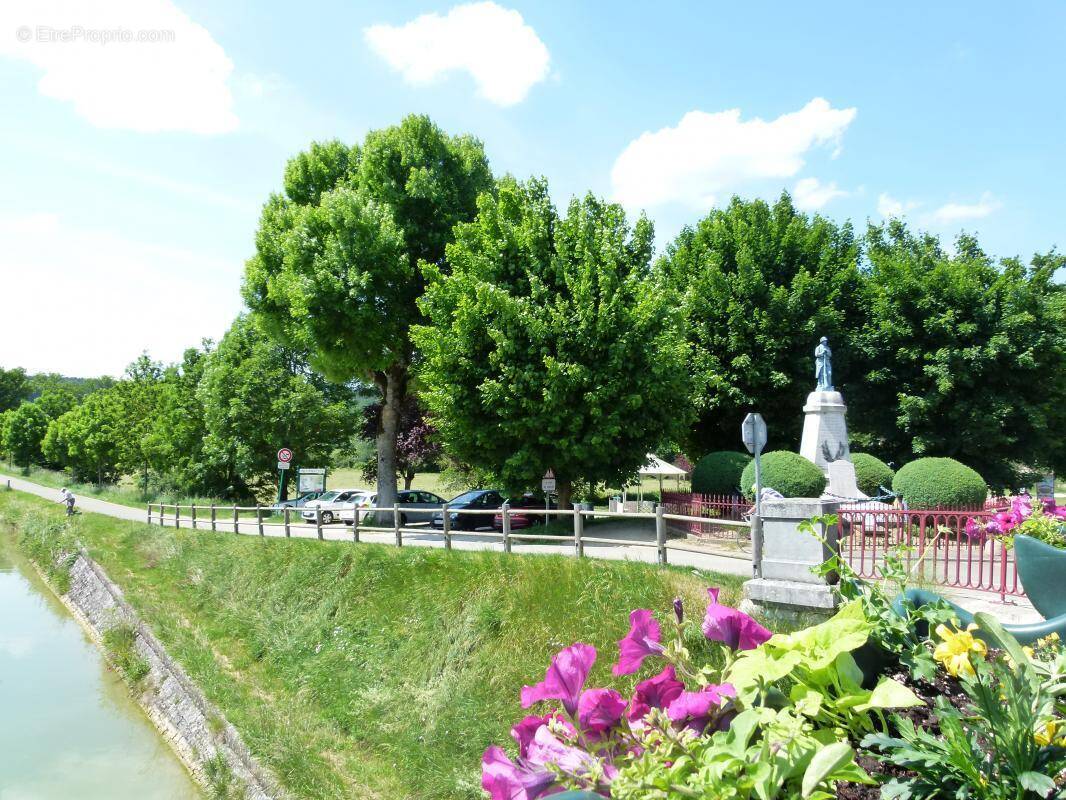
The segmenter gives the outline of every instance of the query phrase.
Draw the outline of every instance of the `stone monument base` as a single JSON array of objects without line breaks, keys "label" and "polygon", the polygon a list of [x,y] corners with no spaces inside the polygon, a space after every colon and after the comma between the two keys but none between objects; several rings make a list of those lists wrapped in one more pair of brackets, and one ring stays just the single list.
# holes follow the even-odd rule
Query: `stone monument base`
[{"label": "stone monument base", "polygon": [[836,596],[831,586],[825,584],[803,583],[785,580],[773,580],[757,578],[745,582],[743,586],[743,599],[739,608],[747,613],[757,612],[767,617],[791,618],[812,613],[830,615],[835,612],[838,604]]},{"label": "stone monument base", "polygon": [[800,454],[817,466],[829,477],[828,465],[834,461],[845,460],[850,461],[849,441],[846,423],[846,407],[841,393],[836,391],[815,391],[810,393],[803,409],[805,413],[800,450]]}]

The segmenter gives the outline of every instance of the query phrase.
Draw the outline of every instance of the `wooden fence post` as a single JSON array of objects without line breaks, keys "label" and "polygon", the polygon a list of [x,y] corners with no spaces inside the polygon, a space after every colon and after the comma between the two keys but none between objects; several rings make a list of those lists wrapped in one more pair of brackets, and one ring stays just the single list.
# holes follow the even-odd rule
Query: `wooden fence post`
[{"label": "wooden fence post", "polygon": [[354,516],[353,523],[353,543],[359,543],[360,537],[360,533],[359,529],[360,525],[360,510],[357,504],[353,509]]},{"label": "wooden fence post", "polygon": [[396,546],[402,547],[402,533],[400,523],[400,517],[398,509],[398,504],[394,502],[393,509],[393,525],[395,536]]},{"label": "wooden fence post", "polygon": [[452,544],[451,523],[449,509],[449,505],[447,502],[442,505],[442,522],[444,542],[444,546],[446,550],[452,550]]},{"label": "wooden fence post", "polygon": [[503,548],[505,553],[511,553],[511,528],[510,509],[509,502],[505,502],[502,507],[502,520],[503,542]]},{"label": "wooden fence post", "polygon": [[210,507],[210,511],[211,529],[214,533],[217,529],[217,513],[216,506],[213,502]]},{"label": "wooden fence post", "polygon": [[197,507],[194,503],[191,507],[191,521],[192,527],[195,531],[197,528]]},{"label": "wooden fence post", "polygon": [[656,539],[658,562],[661,565],[667,565],[666,536],[666,522],[664,516],[664,508],[662,502],[656,505],[655,517]]},{"label": "wooden fence post", "polygon": [[175,508],[174,525],[176,529],[180,528],[180,505],[175,504]]},{"label": "wooden fence post", "polygon": [[290,522],[290,512],[291,510],[289,506],[284,506],[284,525],[285,537],[287,538],[291,537]]},{"label": "wooden fence post", "polygon": [[575,503],[573,506],[574,516],[574,536],[575,552],[578,557],[584,557],[584,547],[582,539],[583,531],[583,518],[581,514],[581,509],[580,504]]},{"label": "wooden fence post", "polygon": [[164,505],[160,502],[159,523],[161,527],[165,525],[164,512]]},{"label": "wooden fence post", "polygon": [[148,502],[147,507],[147,524],[151,525],[152,515],[152,504]]},{"label": "wooden fence post", "polygon": [[315,519],[317,538],[322,541],[323,538],[322,519],[320,506],[315,506]]},{"label": "wooden fence post", "polygon": [[262,511],[261,506],[257,501],[256,508],[256,513],[258,533],[259,536],[264,536],[264,528],[262,518]]},{"label": "wooden fence post", "polygon": [[233,515],[233,533],[238,535],[239,531],[239,527],[238,518],[239,520],[238,510],[236,506],[232,507]]}]

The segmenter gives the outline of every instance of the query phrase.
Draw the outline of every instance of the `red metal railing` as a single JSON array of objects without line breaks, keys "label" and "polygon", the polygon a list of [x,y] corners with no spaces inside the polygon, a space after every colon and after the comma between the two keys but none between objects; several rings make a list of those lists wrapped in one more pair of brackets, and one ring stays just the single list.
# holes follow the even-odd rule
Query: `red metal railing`
[{"label": "red metal railing", "polygon": [[[903,545],[911,549],[905,557],[917,578],[943,586],[995,592],[1001,595],[1025,595],[1017,574],[1012,550],[1005,548],[999,539],[973,539],[965,533],[967,520],[989,520],[996,511],[1009,506],[1008,498],[991,498],[978,508],[928,509],[903,509],[876,502],[842,504],[839,513],[842,531],[841,554],[861,577],[875,578],[888,550]],[[707,522],[671,522],[672,527],[703,538],[736,538],[736,529],[714,525],[714,519],[742,520],[752,504],[741,496],[663,492],[663,503],[668,513],[707,518]]]},{"label": "red metal railing", "polygon": [[737,521],[743,520],[752,504],[743,497],[736,495],[713,495],[690,493],[677,493],[663,492],[662,500],[666,513],[707,518],[708,522],[680,521],[670,522],[671,527],[700,537],[736,539],[737,531],[736,527],[715,526],[714,519]]},{"label": "red metal railing", "polygon": [[902,545],[910,549],[904,558],[917,577],[942,586],[995,592],[1003,596],[1025,594],[1018,579],[1013,550],[1005,548],[999,538],[982,539],[969,537],[965,530],[968,520],[985,521],[992,517],[997,506],[989,504],[982,510],[954,509],[922,510],[878,507],[871,503],[841,506],[839,513],[841,528],[841,554],[861,577],[875,578],[887,552]]}]

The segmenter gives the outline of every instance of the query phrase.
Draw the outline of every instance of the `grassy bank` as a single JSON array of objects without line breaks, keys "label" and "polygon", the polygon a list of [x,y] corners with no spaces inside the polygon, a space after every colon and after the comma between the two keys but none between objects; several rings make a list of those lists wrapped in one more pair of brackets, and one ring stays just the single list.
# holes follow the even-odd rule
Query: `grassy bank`
[{"label": "grassy bank", "polygon": [[[249,746],[296,797],[479,798],[479,756],[488,743],[508,741],[508,727],[520,717],[518,697],[522,684],[540,680],[553,652],[575,640],[592,643],[602,652],[591,681],[619,685],[608,673],[632,607],[667,610],[674,595],[682,595],[695,613],[702,611],[707,583],[724,586],[724,600],[735,601],[740,581],[732,577],[698,577],[688,570],[550,556],[519,556],[236,536],[154,527],[84,513],[71,522],[72,532],[91,552],[183,666],[242,733]],[[16,492],[0,492],[0,518],[31,534],[61,520],[62,509]],[[703,647],[697,630],[691,646]]]}]

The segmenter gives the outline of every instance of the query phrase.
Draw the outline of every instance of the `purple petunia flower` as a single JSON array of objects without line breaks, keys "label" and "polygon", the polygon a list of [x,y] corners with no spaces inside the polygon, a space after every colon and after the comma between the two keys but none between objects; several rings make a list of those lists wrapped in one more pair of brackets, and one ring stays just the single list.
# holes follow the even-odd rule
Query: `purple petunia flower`
[{"label": "purple petunia flower", "polygon": [[632,674],[638,670],[646,657],[663,653],[660,627],[653,617],[651,611],[644,609],[637,609],[630,613],[630,629],[626,636],[618,642],[620,654],[619,661],[612,669],[613,675],[618,676]]},{"label": "purple petunia flower", "polygon": [[490,746],[484,753],[482,763],[482,788],[489,793],[491,800],[535,800],[547,793],[555,786],[556,776],[542,765],[533,765],[521,759],[517,764],[511,761],[503,750],[497,746]]},{"label": "purple petunia flower", "polygon": [[684,612],[682,599],[679,597],[674,599],[673,604],[673,608],[677,622],[679,624],[683,623],[684,616]]},{"label": "purple petunia flower", "polygon": [[596,656],[595,647],[581,643],[575,643],[556,654],[547,670],[543,681],[533,686],[524,686],[521,692],[521,703],[523,708],[528,708],[536,702],[552,699],[560,700],[571,718],[576,712],[580,696]]},{"label": "purple petunia flower", "polygon": [[683,692],[668,705],[667,714],[670,720],[681,727],[690,729],[702,734],[717,711],[727,699],[735,696],[735,689],[730,683],[711,685],[699,692]]},{"label": "purple petunia flower", "polygon": [[626,701],[618,692],[612,689],[591,689],[584,692],[581,696],[578,707],[578,722],[581,729],[586,735],[598,737],[616,725],[621,719],[626,707]]},{"label": "purple petunia flower", "polygon": [[684,691],[685,687],[683,683],[676,679],[674,665],[668,665],[661,673],[636,685],[627,716],[630,721],[642,719],[652,708],[666,708]]},{"label": "purple petunia flower", "polygon": [[563,743],[546,726],[538,729],[529,747],[529,764],[533,766],[540,766],[551,764],[568,774],[574,776],[580,776],[588,773],[596,760],[591,754],[579,748]]},{"label": "purple petunia flower", "polygon": [[748,615],[738,610],[719,604],[718,599],[720,590],[716,588],[709,588],[708,593],[711,599],[702,626],[702,631],[707,639],[724,643],[733,650],[752,650],[768,640],[772,634]]}]

